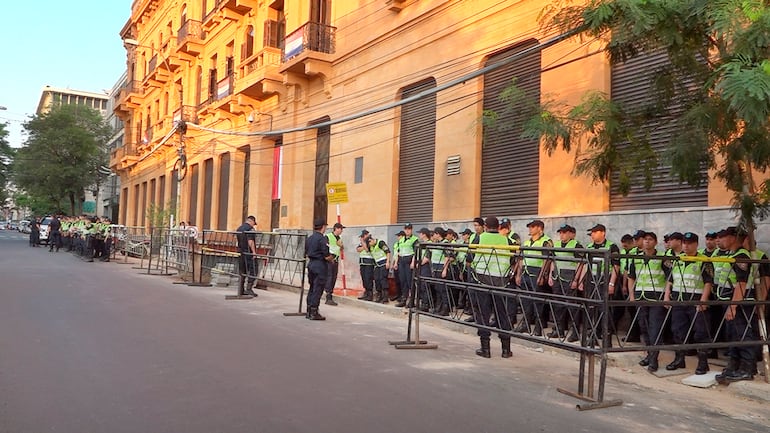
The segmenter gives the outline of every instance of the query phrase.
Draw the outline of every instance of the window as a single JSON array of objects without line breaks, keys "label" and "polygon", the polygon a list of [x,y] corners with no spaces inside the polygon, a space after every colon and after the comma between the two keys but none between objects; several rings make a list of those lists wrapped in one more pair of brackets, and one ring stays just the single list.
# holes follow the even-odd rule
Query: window
[{"label": "window", "polygon": [[255,39],[254,30],[254,26],[249,25],[245,33],[244,42],[242,52],[242,60],[251,57],[254,53],[254,37]]},{"label": "window", "polygon": [[362,183],[363,179],[363,161],[364,161],[363,157],[356,157],[354,163],[354,184],[358,184]]}]

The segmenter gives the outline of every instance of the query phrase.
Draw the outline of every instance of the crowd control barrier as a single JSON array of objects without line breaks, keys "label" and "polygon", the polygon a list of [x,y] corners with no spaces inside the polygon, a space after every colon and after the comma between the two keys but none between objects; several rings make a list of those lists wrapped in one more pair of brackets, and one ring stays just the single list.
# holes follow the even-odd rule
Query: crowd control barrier
[{"label": "crowd control barrier", "polygon": [[[768,370],[766,313],[768,301],[766,296],[770,275],[760,277],[760,267],[770,263],[767,259],[740,260],[724,257],[650,256],[648,260],[665,262],[671,278],[681,278],[686,264],[695,262],[722,265],[719,285],[724,286],[734,279],[733,264],[751,270],[750,278],[751,290],[746,290],[746,300],[736,301],[715,289],[706,301],[686,295],[667,300],[664,287],[659,287],[642,297],[631,298],[624,292],[622,274],[615,285],[610,285],[612,268],[621,260],[628,266],[638,255],[612,255],[608,249],[579,249],[436,243],[424,243],[418,247],[414,257],[441,257],[437,259],[417,260],[409,304],[409,317],[405,341],[391,342],[398,349],[436,348],[419,338],[419,317],[424,316],[472,327],[505,337],[525,340],[579,354],[579,371],[576,391],[559,388],[560,392],[584,401],[576,406],[581,410],[621,405],[621,400],[606,400],[604,395],[608,358],[610,353],[670,350],[679,351],[745,347],[763,351]],[[638,343],[626,342],[626,331],[634,328],[652,308],[658,313],[661,330]],[[704,311],[713,312],[706,341],[694,342],[695,328],[703,330]],[[691,315],[677,315],[678,340],[672,340],[664,330],[672,324],[674,309],[687,309]],[[735,332],[738,322],[729,323],[723,312],[731,306],[736,306],[737,316],[746,325],[741,332]],[[630,310],[630,322],[621,329],[618,320],[620,310]],[[461,319],[469,310],[474,318],[473,324]],[[543,275],[539,271],[544,268],[550,270]]]}]

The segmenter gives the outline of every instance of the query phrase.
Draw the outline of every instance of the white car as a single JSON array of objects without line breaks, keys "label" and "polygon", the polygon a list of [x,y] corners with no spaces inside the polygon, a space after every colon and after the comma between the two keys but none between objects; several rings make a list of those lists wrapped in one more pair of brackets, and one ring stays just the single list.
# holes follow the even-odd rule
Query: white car
[{"label": "white car", "polygon": [[48,241],[49,235],[49,225],[52,220],[52,216],[47,216],[41,220],[40,225],[40,243],[48,245],[49,239]]},{"label": "white car", "polygon": [[8,222],[6,221],[0,221],[0,230],[5,230],[7,228],[8,224]]}]

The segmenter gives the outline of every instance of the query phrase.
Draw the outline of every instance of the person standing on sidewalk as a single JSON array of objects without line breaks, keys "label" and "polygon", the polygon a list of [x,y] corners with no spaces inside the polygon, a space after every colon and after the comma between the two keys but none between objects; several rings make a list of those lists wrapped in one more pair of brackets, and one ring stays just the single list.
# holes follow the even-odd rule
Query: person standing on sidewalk
[{"label": "person standing on sidewalk", "polygon": [[356,249],[359,255],[359,268],[363,286],[364,288],[364,294],[356,299],[367,301],[373,301],[374,275],[375,262],[372,254],[370,242],[372,238],[369,231],[365,229],[360,234],[360,241]]},{"label": "person standing on sidewalk", "polygon": [[308,259],[307,270],[308,268],[309,289],[306,300],[307,306],[307,311],[306,318],[310,320],[325,320],[326,318],[319,313],[320,300],[326,286],[326,281],[328,277],[328,268],[327,263],[333,261],[333,256],[329,251],[328,238],[323,234],[326,228],[326,221],[321,218],[316,218],[313,223],[314,232],[307,238],[305,246],[305,255]]},{"label": "person standing on sidewalk", "polygon": [[398,276],[400,289],[399,300],[395,307],[405,307],[410,296],[415,295],[412,293],[413,283],[413,274],[411,266],[414,255],[414,246],[418,239],[413,233],[413,227],[411,223],[404,224],[404,236],[397,244],[394,249],[398,257],[397,261],[394,266],[394,270]]},{"label": "person standing on sidewalk", "polygon": [[246,294],[254,297],[259,296],[253,291],[252,287],[255,283],[257,274],[255,232],[255,228],[257,224],[255,216],[248,216],[245,222],[236,229],[237,233],[237,239],[240,256],[240,273],[238,295]]},{"label": "person standing on sidewalk", "polygon": [[58,252],[61,246],[61,222],[57,215],[53,215],[51,220],[49,224],[49,252],[53,252],[55,247],[56,252]]},{"label": "person standing on sidewalk", "polygon": [[328,277],[325,288],[326,296],[325,305],[337,306],[338,304],[333,298],[333,293],[337,278],[339,269],[339,261],[343,248],[343,243],[340,237],[345,226],[338,222],[334,224],[332,231],[326,234],[327,239],[328,237],[329,250],[334,259],[328,262]]}]

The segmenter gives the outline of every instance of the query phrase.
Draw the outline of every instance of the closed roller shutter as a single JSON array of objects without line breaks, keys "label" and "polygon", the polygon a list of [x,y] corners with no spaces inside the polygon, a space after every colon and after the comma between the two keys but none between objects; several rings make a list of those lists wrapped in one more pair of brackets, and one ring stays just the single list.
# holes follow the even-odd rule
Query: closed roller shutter
[{"label": "closed roller shutter", "polygon": [[[529,215],[538,213],[539,191],[539,140],[521,138],[522,126],[529,114],[524,108],[528,102],[540,103],[541,85],[541,57],[540,50],[484,75],[484,110],[491,110],[499,115],[499,126],[485,128],[482,147],[481,186],[480,198],[481,206],[481,215],[488,216],[494,215],[499,216]],[[516,86],[524,92],[525,100],[512,106],[500,99],[501,94],[516,78]],[[532,40],[490,57],[485,66],[499,62],[525,49],[537,45],[537,41]]]},{"label": "closed roller shutter", "polygon": [[230,176],[231,160],[230,153],[226,152],[220,158],[220,171],[219,194],[217,229],[220,230],[227,230],[228,226],[229,194],[230,192]]},{"label": "closed roller shutter", "polygon": [[211,221],[212,217],[213,197],[213,159],[209,158],[204,161],[204,186],[203,209],[202,228],[207,229],[212,229]]},{"label": "closed roller shutter", "polygon": [[[436,97],[435,93],[418,100],[402,105],[401,112],[399,162],[398,208],[397,219],[399,223],[414,221],[433,221],[433,202],[434,180],[436,125]],[[436,80],[432,78],[404,88],[402,92],[402,100],[436,86]]]},{"label": "closed roller shutter", "polygon": [[[655,208],[673,208],[707,206],[708,202],[708,192],[706,183],[699,187],[693,187],[686,184],[680,184],[676,178],[671,177],[671,165],[659,156],[660,164],[653,177],[652,188],[647,192],[644,187],[644,181],[641,176],[634,180],[628,194],[624,197],[620,192],[618,186],[619,182],[617,174],[612,175],[610,183],[610,210],[631,210]],[[669,62],[665,52],[656,52],[643,55],[612,67],[611,84],[611,94],[613,101],[621,103],[631,113],[638,113],[653,102],[650,80],[663,67]],[[651,146],[658,154],[662,156],[677,128],[676,117],[682,113],[682,108],[672,107],[668,116],[649,123],[644,129],[648,135]],[[618,148],[621,153],[625,143],[619,143]],[[704,179],[707,168],[703,167]]]}]

